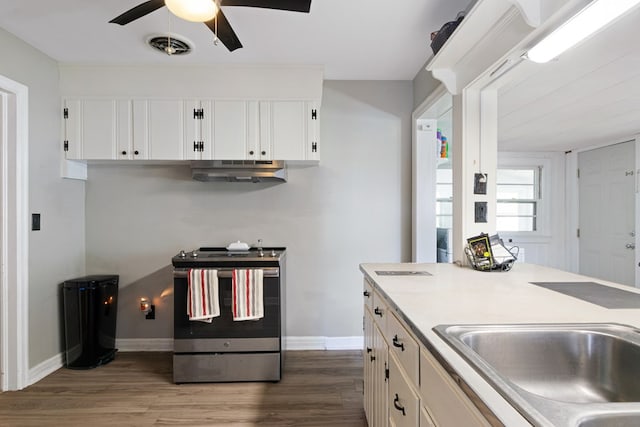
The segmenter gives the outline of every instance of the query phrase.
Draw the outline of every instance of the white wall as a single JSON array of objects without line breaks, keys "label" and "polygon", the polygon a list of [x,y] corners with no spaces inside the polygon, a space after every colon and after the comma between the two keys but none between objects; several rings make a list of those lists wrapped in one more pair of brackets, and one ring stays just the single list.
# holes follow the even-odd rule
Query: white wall
[{"label": "white wall", "polygon": [[[252,243],[262,237],[265,246],[287,246],[287,336],[362,336],[362,277],[357,266],[363,262],[401,262],[410,259],[410,146],[412,95],[412,82],[382,82],[326,81],[320,114],[322,158],[319,167],[291,168],[286,184],[202,183],[191,180],[188,166],[89,165],[86,206],[87,236],[87,272],[92,273],[117,273],[121,278],[117,336],[121,338],[167,338],[172,336],[171,257],[181,249],[192,249],[202,245],[223,245],[239,239]],[[145,320],[137,307],[137,299],[142,296],[152,297],[156,305],[156,320]]]},{"label": "white wall", "polygon": [[58,68],[56,62],[12,35],[0,29],[0,51],[3,57],[0,63],[0,74],[26,85],[29,91],[29,153],[30,211],[41,214],[41,231],[30,231],[29,248],[29,365],[32,367],[59,354],[62,349],[61,303],[58,285],[63,281],[84,274],[84,182],[61,180],[59,172],[61,151],[60,136],[61,117]]}]

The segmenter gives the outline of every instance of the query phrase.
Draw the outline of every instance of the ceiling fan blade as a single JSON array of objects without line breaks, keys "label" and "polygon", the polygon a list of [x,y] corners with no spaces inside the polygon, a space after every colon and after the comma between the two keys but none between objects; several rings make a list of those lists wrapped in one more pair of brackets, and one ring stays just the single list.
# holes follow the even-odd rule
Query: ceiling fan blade
[{"label": "ceiling fan blade", "polygon": [[219,10],[217,14],[217,34],[216,31],[216,27],[215,18],[209,21],[204,22],[209,28],[227,48],[230,52],[243,47],[222,10]]},{"label": "ceiling fan blade", "polygon": [[166,5],[165,4],[164,0],[149,0],[127,11],[115,18],[108,22],[111,23],[115,23],[120,25],[124,25],[129,23],[146,15]]},{"label": "ceiling fan blade", "polygon": [[311,0],[221,0],[221,6],[239,6],[254,7],[274,9],[299,12],[310,13]]}]

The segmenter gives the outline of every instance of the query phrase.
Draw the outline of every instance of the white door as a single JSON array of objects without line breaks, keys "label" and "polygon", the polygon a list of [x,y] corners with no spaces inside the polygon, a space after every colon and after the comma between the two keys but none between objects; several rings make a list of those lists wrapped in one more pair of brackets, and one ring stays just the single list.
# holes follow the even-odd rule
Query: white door
[{"label": "white door", "polygon": [[578,156],[579,179],[579,272],[586,275],[628,285],[635,285],[635,174],[635,140],[581,153]]}]

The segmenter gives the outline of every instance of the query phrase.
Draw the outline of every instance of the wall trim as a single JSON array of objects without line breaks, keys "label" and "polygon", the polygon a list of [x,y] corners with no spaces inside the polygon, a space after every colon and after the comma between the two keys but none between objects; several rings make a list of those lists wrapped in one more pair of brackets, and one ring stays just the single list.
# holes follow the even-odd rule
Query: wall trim
[{"label": "wall trim", "polygon": [[3,104],[1,111],[3,124],[0,139],[2,153],[0,157],[0,190],[2,217],[1,223],[0,256],[3,267],[0,278],[0,391],[11,390],[19,390],[29,385],[29,304],[28,297],[29,275],[29,233],[28,229],[29,195],[29,94],[28,87],[0,75],[0,100]]},{"label": "wall trim", "polygon": [[29,386],[36,383],[64,366],[64,353],[60,353],[48,359],[29,369]]},{"label": "wall trim", "polygon": [[[288,351],[303,350],[359,350],[363,348],[364,342],[363,336],[334,337],[314,336],[292,336],[283,338],[283,348]],[[169,351],[173,351],[173,338],[122,338],[116,340],[116,346],[120,352],[129,352],[146,351],[150,352]]]}]

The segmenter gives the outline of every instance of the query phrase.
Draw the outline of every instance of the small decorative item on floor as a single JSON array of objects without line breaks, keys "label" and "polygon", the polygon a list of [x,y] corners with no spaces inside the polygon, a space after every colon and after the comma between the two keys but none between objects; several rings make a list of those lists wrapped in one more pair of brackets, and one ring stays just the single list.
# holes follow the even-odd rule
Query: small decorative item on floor
[{"label": "small decorative item on floor", "polygon": [[465,248],[465,253],[472,267],[477,270],[484,271],[506,271],[510,270],[517,259],[519,249],[516,245],[508,249],[502,240],[497,234],[491,236],[483,233],[467,239],[468,244]]}]

